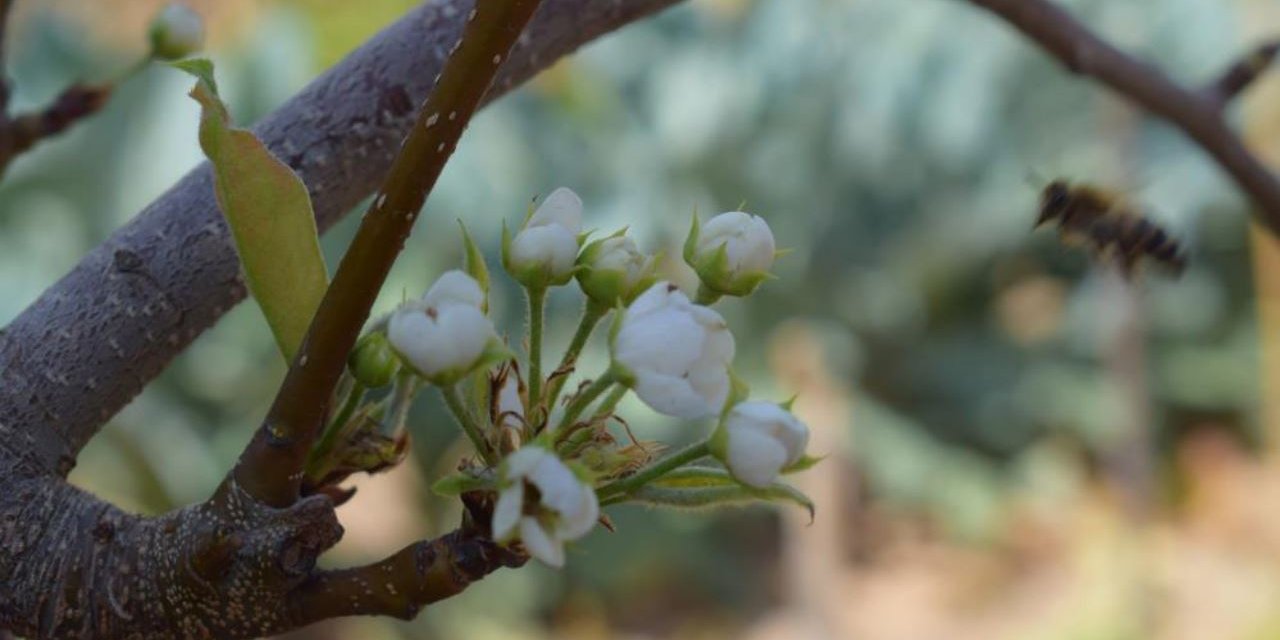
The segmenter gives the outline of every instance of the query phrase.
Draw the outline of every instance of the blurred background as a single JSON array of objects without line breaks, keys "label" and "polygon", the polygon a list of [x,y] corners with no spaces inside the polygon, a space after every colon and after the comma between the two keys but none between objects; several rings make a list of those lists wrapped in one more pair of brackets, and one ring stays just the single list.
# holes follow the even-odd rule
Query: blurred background
[{"label": "blurred background", "polygon": [[[567,184],[584,196],[590,225],[607,231],[629,224],[644,248],[676,257],[691,215],[744,207],[767,218],[789,254],[756,296],[719,304],[739,340],[738,366],[759,395],[780,400],[798,392],[797,410],[815,431],[811,450],[829,458],[796,480],[818,503],[817,521],[783,507],[696,514],[613,508],[616,533],[599,530],[574,548],[563,572],[536,566],[499,573],[411,621],[339,620],[295,634],[296,638],[467,638],[1280,639],[1280,248],[1250,226],[1247,205],[1214,165],[1179,134],[1061,69],[989,15],[952,0],[693,0],[588,47],[477,117],[447,170],[378,304],[383,311],[461,261],[453,218],[463,218],[494,261],[501,220],[517,221],[530,198]],[[16,162],[0,186],[0,324],[9,321],[92,247],[200,160],[189,78],[154,67],[127,81],[104,113]],[[200,340],[89,445],[72,481],[133,511],[155,513],[203,499],[231,465],[269,402],[283,369],[257,308],[242,304]],[[238,121],[250,124],[409,7],[412,0],[206,0],[191,3],[211,21],[219,81]],[[71,80],[113,78],[140,56],[156,1],[20,0],[10,45],[17,106],[41,104]],[[1272,0],[1074,0],[1062,3],[1120,45],[1154,59],[1179,80],[1205,81],[1258,39],[1280,33],[1280,6]],[[1153,273],[1130,285],[1095,268],[1048,232],[1031,233],[1038,189],[1053,176],[1086,181],[1124,192],[1190,247],[1191,265],[1180,280]],[[454,526],[457,508],[429,492],[430,480],[453,467],[462,448],[433,394],[424,394],[413,415],[414,455],[393,473],[359,481],[360,495],[339,511],[348,535],[329,559],[338,565],[370,560]],[[1255,148],[1280,166],[1279,71],[1249,92],[1234,116]],[[632,403],[622,410],[641,437],[679,443],[699,436],[704,426],[672,423]],[[581,301],[568,289],[553,294],[550,348],[567,344]],[[523,313],[516,289],[503,279],[495,313],[511,329]],[[354,230],[352,217],[324,238],[331,266]],[[605,366],[599,343],[583,367],[589,374]],[[672,261],[669,273],[688,286],[691,276]]]}]

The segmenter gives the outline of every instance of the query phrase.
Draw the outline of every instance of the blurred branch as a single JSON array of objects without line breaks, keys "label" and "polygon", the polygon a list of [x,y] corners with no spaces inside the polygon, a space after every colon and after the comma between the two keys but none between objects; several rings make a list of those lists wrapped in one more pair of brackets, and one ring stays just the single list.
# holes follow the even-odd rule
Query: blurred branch
[{"label": "blurred branch", "polygon": [[1251,53],[1232,65],[1204,90],[1205,97],[1218,104],[1220,109],[1253,84],[1272,64],[1280,51],[1280,38],[1257,46]]},{"label": "blurred branch", "polygon": [[1136,59],[1103,40],[1066,12],[1047,0],[968,0],[973,4],[994,13],[1022,32],[1074,73],[1095,78],[1143,108],[1177,126],[1215,159],[1215,160],[1257,204],[1256,216],[1274,234],[1280,235],[1280,180],[1255,157],[1225,122],[1221,109],[1222,101],[1244,89],[1252,78],[1234,81],[1240,84],[1233,92],[1231,84],[1215,98],[1208,97],[1205,92],[1182,88],[1156,67]]},{"label": "blurred branch", "polygon": [[[78,265],[0,332],[0,454],[18,457],[35,472],[68,472],[76,455],[107,419],[127,403],[185,347],[246,295],[236,256],[214,199],[209,168],[201,165],[80,261]],[[254,132],[301,176],[310,191],[320,229],[327,229],[374,189],[385,176],[401,140],[412,126],[415,109],[428,95],[445,57],[460,33],[473,3],[467,0],[428,2],[379,34],[262,121]],[[679,0],[547,0],[502,66],[485,100],[496,98],[587,41],[672,5]]]},{"label": "blurred branch", "polygon": [[[61,133],[77,122],[98,112],[107,101],[112,91],[112,87],[76,84],[67,88],[42,110],[12,116],[0,116],[0,175],[4,174],[11,162],[43,140]],[[7,80],[0,80],[0,109],[6,103],[9,90]]]}]

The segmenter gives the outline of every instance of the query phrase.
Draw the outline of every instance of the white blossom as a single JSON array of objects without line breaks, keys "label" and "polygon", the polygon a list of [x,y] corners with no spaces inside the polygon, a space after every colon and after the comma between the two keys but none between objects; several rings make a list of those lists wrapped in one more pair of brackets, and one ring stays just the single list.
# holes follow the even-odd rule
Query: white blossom
[{"label": "white blossom", "polygon": [[686,244],[685,259],[692,266],[707,289],[722,294],[741,296],[749,294],[768,276],[777,254],[774,236],[769,226],[761,217],[738,211],[718,214],[701,227],[695,225]]},{"label": "white blossom", "polygon": [[655,411],[675,417],[693,419],[709,416],[719,411],[726,400],[730,389],[728,367],[734,355],[735,343],[724,319],[709,308],[694,304],[671,283],[659,282],[640,295],[625,312],[612,345],[614,362],[622,367],[638,397]]},{"label": "white blossom", "polygon": [[465,273],[455,270],[443,274],[422,299],[405,303],[391,316],[387,332],[389,341],[398,354],[423,377],[440,384],[451,383],[480,365],[499,342],[492,323],[480,308],[485,296],[477,282]]},{"label": "white blossom", "polygon": [[727,438],[724,462],[734,476],[745,484],[760,488],[767,486],[775,480],[783,468],[795,463],[804,456],[809,437],[809,429],[791,413],[779,405],[761,401],[744,401],[734,406],[726,418],[724,427]]},{"label": "white blossom", "polygon": [[[553,567],[564,566],[564,543],[581,538],[591,531],[600,516],[598,499],[592,487],[582,481],[551,451],[536,445],[529,445],[509,455],[501,466],[502,487],[494,510],[492,527],[495,540],[507,540],[518,537],[532,556]],[[537,505],[525,504],[531,497],[529,487],[536,489]]]},{"label": "white blossom", "polygon": [[523,284],[562,284],[568,281],[572,275],[579,249],[578,238],[582,225],[583,205],[576,193],[564,186],[551,192],[511,241],[507,251],[506,266],[515,278]]}]

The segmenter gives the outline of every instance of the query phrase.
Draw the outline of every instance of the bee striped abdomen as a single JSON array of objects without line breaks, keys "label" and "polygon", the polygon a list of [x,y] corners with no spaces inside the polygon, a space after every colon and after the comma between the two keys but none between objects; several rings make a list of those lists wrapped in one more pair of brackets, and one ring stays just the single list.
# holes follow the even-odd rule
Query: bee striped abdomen
[{"label": "bee striped abdomen", "polygon": [[1148,258],[1176,274],[1181,273],[1186,261],[1179,243],[1157,224],[1149,220],[1118,198],[1102,190],[1084,186],[1074,186],[1060,180],[1050,184],[1042,194],[1041,209],[1037,225],[1052,222],[1056,223],[1064,240],[1071,242],[1083,241],[1098,259],[1113,260],[1127,274],[1132,272],[1143,258]]}]

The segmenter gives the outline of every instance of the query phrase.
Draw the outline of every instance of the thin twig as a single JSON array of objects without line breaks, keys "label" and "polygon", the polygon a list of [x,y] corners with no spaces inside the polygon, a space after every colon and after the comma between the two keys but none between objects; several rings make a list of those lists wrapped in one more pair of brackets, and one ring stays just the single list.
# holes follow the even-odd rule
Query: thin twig
[{"label": "thin twig", "polygon": [[1205,97],[1223,108],[1231,101],[1254,83],[1270,66],[1280,52],[1280,38],[1262,44],[1256,47],[1247,55],[1229,67],[1213,82],[1204,91]]},{"label": "thin twig", "polygon": [[1280,180],[1253,155],[1224,121],[1219,103],[1207,98],[1202,91],[1189,90],[1178,85],[1160,70],[1127,54],[1103,40],[1066,12],[1047,0],[967,0],[972,4],[987,9],[1018,29],[1075,73],[1095,78],[1142,107],[1178,127],[1214,158],[1217,162],[1257,204],[1256,216],[1271,232],[1280,236]]},{"label": "thin twig", "polygon": [[250,494],[273,506],[287,506],[297,498],[302,467],[327,412],[329,398],[385,278],[412,229],[414,221],[496,73],[542,0],[509,0],[505,2],[478,2],[434,89],[425,104],[344,257],[262,427],[243,454],[232,475]]}]

